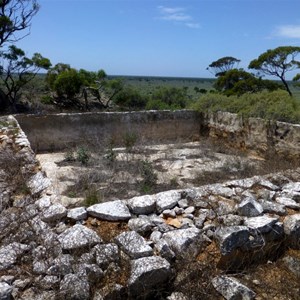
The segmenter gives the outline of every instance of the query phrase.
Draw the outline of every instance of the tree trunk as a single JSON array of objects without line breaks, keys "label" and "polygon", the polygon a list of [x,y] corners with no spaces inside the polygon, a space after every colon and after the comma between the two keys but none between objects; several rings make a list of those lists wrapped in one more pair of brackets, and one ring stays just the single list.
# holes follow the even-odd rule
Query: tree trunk
[{"label": "tree trunk", "polygon": [[286,81],[283,77],[280,77],[280,78],[284,85],[287,91],[291,97],[293,96],[291,91],[290,90],[290,89]]}]

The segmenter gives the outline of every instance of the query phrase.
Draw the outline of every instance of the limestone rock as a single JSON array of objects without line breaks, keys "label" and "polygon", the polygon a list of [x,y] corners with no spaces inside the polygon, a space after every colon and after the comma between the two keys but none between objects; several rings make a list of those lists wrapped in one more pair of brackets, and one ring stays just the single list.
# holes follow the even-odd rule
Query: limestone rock
[{"label": "limestone rock", "polygon": [[285,217],[284,222],[284,231],[287,236],[287,245],[295,249],[300,249],[300,214],[294,214],[296,215],[292,215]]},{"label": "limestone rock", "polygon": [[272,229],[274,224],[277,223],[278,219],[274,217],[269,217],[268,215],[264,215],[262,216],[254,217],[246,219],[244,223],[249,229],[256,233],[258,233],[262,234],[270,232]]},{"label": "limestone rock", "polygon": [[84,220],[87,218],[87,213],[85,207],[78,207],[76,208],[70,209],[67,214],[67,217],[75,221]]},{"label": "limestone rock", "polygon": [[27,251],[30,250],[30,246],[23,244],[15,242],[12,243],[6,246],[2,246],[0,249],[0,271],[5,270],[9,268],[14,264],[16,263],[17,259]]},{"label": "limestone rock", "polygon": [[286,213],[286,211],[285,206],[276,202],[268,201],[262,201],[261,204],[265,213],[273,213],[279,215],[285,215]]},{"label": "limestone rock", "polygon": [[13,289],[10,285],[4,282],[0,282],[0,299],[3,300],[9,300],[13,299],[11,298],[11,294]]},{"label": "limestone rock", "polygon": [[234,300],[238,299],[245,300],[250,300],[255,298],[256,294],[250,289],[244,285],[240,283],[237,279],[231,277],[225,276],[218,276],[218,277],[213,278],[212,283],[215,289],[227,300]]},{"label": "limestone rock", "polygon": [[156,203],[157,211],[160,213],[167,209],[171,209],[175,207],[178,203],[178,202],[181,198],[180,192],[171,190],[172,191],[162,192],[157,194],[156,197]]},{"label": "limestone rock", "polygon": [[50,179],[45,176],[43,172],[39,172],[37,173],[31,177],[27,183],[27,186],[31,189],[31,193],[34,195],[38,194],[50,186],[51,182]]},{"label": "limestone rock", "polygon": [[135,197],[129,200],[128,201],[127,203],[130,210],[133,214],[142,215],[140,214],[145,215],[153,213],[155,210],[155,201],[154,197],[149,195],[147,195],[143,196]]},{"label": "limestone rock", "polygon": [[228,227],[222,227],[217,230],[215,234],[220,246],[220,248],[222,255],[226,255],[231,253],[234,250],[243,247],[248,242],[250,234],[249,229],[245,226],[230,226]]},{"label": "limestone rock", "polygon": [[168,295],[167,300],[188,300],[189,298],[182,293],[180,292],[174,292],[169,296]]},{"label": "limestone rock", "polygon": [[106,268],[111,262],[116,262],[120,259],[119,254],[119,250],[117,245],[113,243],[108,243],[110,244],[99,244],[94,247],[92,252],[95,253],[96,260],[97,264],[98,265],[102,268]]},{"label": "limestone rock", "polygon": [[275,201],[280,204],[283,205],[287,208],[296,209],[294,210],[299,210],[300,208],[300,204],[295,201],[295,200],[285,197],[277,197]]},{"label": "limestone rock", "polygon": [[128,232],[124,232],[119,235],[115,238],[116,243],[121,247],[123,251],[133,259],[141,258],[142,257],[149,256],[153,254],[153,249],[148,245],[144,239],[144,238],[134,231],[130,231]]},{"label": "limestone rock", "polygon": [[240,216],[252,217],[259,216],[263,211],[263,207],[258,202],[253,199],[249,197],[247,197],[239,204],[237,210]]},{"label": "limestone rock", "polygon": [[142,236],[151,231],[151,229],[153,226],[153,225],[149,218],[144,216],[140,216],[139,218],[133,218],[128,221],[128,225],[129,229],[133,230],[137,232],[142,235]]},{"label": "limestone rock", "polygon": [[129,210],[127,206],[121,200],[117,200],[115,201],[107,202],[99,204],[96,204],[87,208],[87,210],[88,214],[92,216],[103,220],[114,221],[125,221],[130,219],[131,215]]},{"label": "limestone rock", "polygon": [[91,247],[97,244],[102,242],[101,238],[96,234],[96,232],[82,225],[77,224],[72,227],[68,229],[64,232],[58,236],[58,240],[59,240],[63,249],[68,250],[72,250],[85,247]]},{"label": "limestone rock", "polygon": [[162,238],[167,242],[170,247],[176,254],[176,255],[184,257],[189,256],[194,256],[198,254],[200,250],[203,245],[203,240],[201,237],[201,233],[199,229],[195,228],[188,228],[186,229],[180,229],[164,233]]},{"label": "limestone rock", "polygon": [[168,283],[172,276],[172,272],[170,264],[167,260],[157,256],[152,256],[148,257],[145,257],[134,260],[131,263],[131,274],[128,282],[129,290],[130,294],[132,298],[139,296],[145,296],[154,290],[156,291],[164,287]]},{"label": "limestone rock", "polygon": [[63,205],[59,204],[53,204],[44,211],[42,215],[42,220],[45,222],[49,222],[49,223],[53,222],[58,221],[67,216],[67,210]]},{"label": "limestone rock", "polygon": [[64,277],[60,284],[60,292],[63,296],[64,294],[64,299],[73,300],[75,299],[86,300],[90,299],[90,286],[86,278],[75,274],[69,274],[65,276]]}]

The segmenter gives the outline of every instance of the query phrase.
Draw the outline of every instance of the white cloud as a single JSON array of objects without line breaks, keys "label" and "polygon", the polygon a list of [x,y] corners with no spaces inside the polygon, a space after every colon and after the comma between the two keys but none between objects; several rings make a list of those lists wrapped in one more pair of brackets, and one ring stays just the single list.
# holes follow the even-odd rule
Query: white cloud
[{"label": "white cloud", "polygon": [[185,24],[187,27],[197,29],[201,27],[199,23],[185,23]]},{"label": "white cloud", "polygon": [[160,15],[159,19],[167,21],[172,21],[181,23],[190,28],[200,28],[200,25],[197,23],[191,21],[193,21],[193,17],[185,12],[186,10],[185,8],[181,7],[172,7],[158,6],[158,8]]},{"label": "white cloud", "polygon": [[277,27],[276,33],[276,37],[277,36],[288,38],[300,38],[300,25],[285,25]]}]

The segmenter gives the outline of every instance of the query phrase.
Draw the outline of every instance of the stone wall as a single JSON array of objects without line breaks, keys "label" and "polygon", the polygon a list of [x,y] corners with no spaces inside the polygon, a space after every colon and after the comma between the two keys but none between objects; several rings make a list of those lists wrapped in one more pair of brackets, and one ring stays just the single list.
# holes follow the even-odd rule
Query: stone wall
[{"label": "stone wall", "polygon": [[163,142],[187,141],[198,137],[201,119],[197,112],[187,111],[158,111],[136,112],[126,112],[80,113],[44,115],[18,115],[16,117],[21,127],[26,133],[31,145],[35,152],[60,150],[80,144],[92,142],[102,145],[107,145],[112,139],[116,145],[122,145],[125,134],[133,134],[137,136],[138,142],[142,144],[152,142]]},{"label": "stone wall", "polygon": [[[298,299],[300,287],[300,169],[281,173],[180,190],[174,190],[122,200],[101,203],[86,207],[67,208],[62,205],[60,195],[54,194],[49,180],[42,171],[26,137],[14,118],[0,119],[1,196],[7,192],[0,208],[0,299],[105,299],[219,299],[218,292],[226,299]],[[22,189],[15,177],[18,173],[22,173]],[[8,178],[15,160],[16,171]],[[269,282],[267,277],[274,277],[276,281]],[[272,276],[263,276],[264,269]],[[6,159],[5,153],[11,154],[10,160]],[[257,273],[251,272],[257,264]],[[9,166],[3,171],[5,162]]]},{"label": "stone wall", "polygon": [[256,118],[245,119],[235,114],[220,112],[206,117],[196,112],[187,110],[183,111],[112,112],[94,113],[57,114],[49,115],[17,115],[16,118],[29,139],[32,148],[35,152],[60,150],[84,144],[91,143],[101,146],[107,146],[109,142],[113,141],[115,145],[124,145],[124,137],[128,134],[136,135],[138,144],[161,143],[198,140],[200,136],[209,136],[232,147],[243,150],[252,150],[261,155],[273,156],[274,154],[297,159],[300,155],[300,125],[281,122],[274,122]]},{"label": "stone wall", "polygon": [[243,150],[255,150],[258,154],[272,157],[273,155],[277,155],[297,159],[300,155],[300,125],[266,120],[258,118],[251,118],[245,119],[235,114],[224,112],[218,112],[218,113],[207,116],[205,122],[209,136],[215,139],[222,140],[229,146]]}]

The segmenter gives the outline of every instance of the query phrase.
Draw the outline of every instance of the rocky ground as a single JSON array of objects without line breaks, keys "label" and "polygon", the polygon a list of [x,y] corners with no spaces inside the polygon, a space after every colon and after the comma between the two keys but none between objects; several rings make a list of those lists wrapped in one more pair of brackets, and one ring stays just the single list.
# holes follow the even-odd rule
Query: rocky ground
[{"label": "rocky ground", "polygon": [[100,203],[84,207],[66,208],[37,161],[25,136],[12,118],[1,122],[1,164],[2,170],[0,178],[1,199],[0,236],[0,299],[189,299],[300,299],[300,170],[296,169],[266,176],[258,176],[198,187],[180,189]]},{"label": "rocky ground", "polygon": [[38,154],[37,158],[40,162],[47,175],[52,181],[53,189],[59,194],[63,196],[63,204],[67,206],[77,205],[84,202],[85,198],[97,198],[95,202],[100,202],[119,199],[126,199],[145,194],[151,194],[178,188],[186,188],[219,182],[223,182],[231,179],[244,178],[276,171],[290,167],[289,163],[280,159],[270,161],[249,152],[235,151],[217,143],[213,143],[207,139],[196,142],[154,145],[149,146],[135,145],[131,148],[84,148],[89,158],[87,163],[83,164],[76,158],[78,153],[82,148],[75,148],[65,152],[55,153],[46,153]]}]

